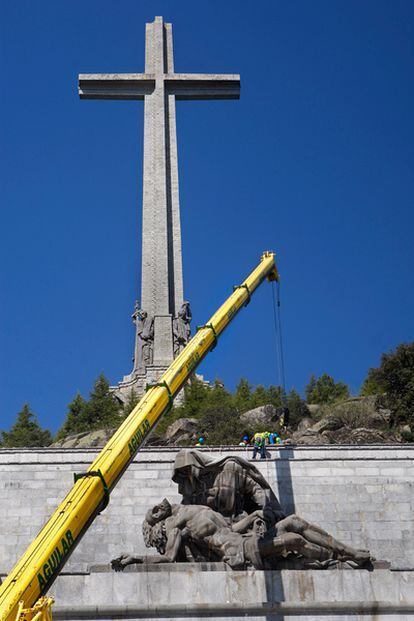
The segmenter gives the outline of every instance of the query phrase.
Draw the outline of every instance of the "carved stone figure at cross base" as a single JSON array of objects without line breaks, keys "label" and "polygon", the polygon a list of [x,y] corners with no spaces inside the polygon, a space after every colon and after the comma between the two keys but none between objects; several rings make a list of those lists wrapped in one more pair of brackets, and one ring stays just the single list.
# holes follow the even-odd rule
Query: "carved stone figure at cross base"
[{"label": "carved stone figure at cross base", "polygon": [[190,323],[192,318],[192,315],[189,302],[184,300],[177,317],[174,318],[173,323],[174,356],[175,357],[182,351],[190,339],[191,333]]},{"label": "carved stone figure at cross base", "polygon": [[134,369],[144,370],[147,365],[152,364],[153,356],[154,324],[154,318],[148,315],[148,313],[140,308],[138,302],[136,302],[132,316],[132,319],[136,327],[136,342],[134,364]]},{"label": "carved stone figure at cross base", "polygon": [[283,559],[293,559],[297,566],[305,568],[324,568],[340,562],[346,562],[352,567],[369,567],[374,559],[369,551],[352,548],[335,539],[324,530],[296,515],[284,516],[277,499],[267,482],[256,468],[243,458],[229,456],[214,461],[195,450],[183,450],[178,453],[174,466],[173,480],[177,482],[183,498],[182,505],[171,504],[165,499],[148,511],[143,524],[143,534],[146,545],[157,549],[159,556],[140,556],[124,554],[112,561],[113,570],[120,571],[129,564],[146,563],[220,561],[235,569],[243,569],[250,567],[261,569],[277,568]]}]

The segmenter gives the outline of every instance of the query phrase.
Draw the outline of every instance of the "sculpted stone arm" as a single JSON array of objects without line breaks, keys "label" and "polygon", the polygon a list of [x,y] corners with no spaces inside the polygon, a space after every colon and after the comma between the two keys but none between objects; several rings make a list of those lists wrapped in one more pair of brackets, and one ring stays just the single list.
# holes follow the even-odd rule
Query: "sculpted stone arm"
[{"label": "sculpted stone arm", "polygon": [[152,563],[156,563],[169,562],[162,556],[153,555],[137,556],[127,554],[123,554],[116,558],[111,561],[111,566],[113,570],[118,571],[123,571],[126,566],[134,564]]},{"label": "sculpted stone arm", "polygon": [[264,519],[263,515],[263,511],[257,510],[252,513],[248,515],[237,522],[232,524],[232,528],[233,532],[246,533],[254,522],[259,519],[263,521]]}]

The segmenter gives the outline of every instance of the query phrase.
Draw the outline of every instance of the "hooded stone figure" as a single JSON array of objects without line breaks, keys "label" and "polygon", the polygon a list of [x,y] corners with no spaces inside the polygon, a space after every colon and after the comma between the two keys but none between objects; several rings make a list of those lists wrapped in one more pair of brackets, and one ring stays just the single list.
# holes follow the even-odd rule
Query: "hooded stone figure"
[{"label": "hooded stone figure", "polygon": [[142,370],[148,365],[152,364],[153,356],[154,324],[154,319],[145,311],[139,308],[139,303],[136,302],[132,318],[136,328],[136,348],[134,362],[134,368]]},{"label": "hooded stone figure", "polygon": [[190,339],[191,333],[190,324],[192,317],[189,301],[184,301],[177,316],[173,321],[174,352],[174,356],[177,356],[183,349]]},{"label": "hooded stone figure", "polygon": [[279,501],[267,482],[256,467],[243,458],[236,456],[227,456],[216,460],[194,449],[186,449],[177,453],[173,469],[172,480],[178,484],[178,491],[183,497],[182,504],[195,504],[208,506],[233,521],[242,515],[249,514],[259,509],[262,510],[268,528],[284,517]]}]

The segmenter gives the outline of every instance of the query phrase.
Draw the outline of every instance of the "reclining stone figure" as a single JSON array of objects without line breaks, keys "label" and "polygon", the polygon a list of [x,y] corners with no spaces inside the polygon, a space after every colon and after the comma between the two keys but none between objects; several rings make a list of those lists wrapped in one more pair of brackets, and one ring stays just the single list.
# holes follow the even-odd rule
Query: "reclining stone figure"
[{"label": "reclining stone figure", "polygon": [[258,510],[242,518],[230,527],[225,517],[211,508],[192,505],[174,505],[166,499],[147,512],[143,525],[143,535],[147,547],[155,547],[161,556],[136,556],[125,554],[112,561],[112,568],[119,572],[128,565],[136,563],[152,563],[173,562],[181,560],[194,561],[222,561],[234,569],[242,569],[252,566],[258,569],[271,568],[277,561],[290,556],[302,558],[305,566],[309,563],[313,567],[324,567],[336,561],[351,561],[356,568],[368,565],[373,559],[368,551],[354,549],[340,542],[318,527],[308,523],[298,516],[292,515],[281,520],[263,536],[255,530],[254,524],[263,520],[263,512]]}]

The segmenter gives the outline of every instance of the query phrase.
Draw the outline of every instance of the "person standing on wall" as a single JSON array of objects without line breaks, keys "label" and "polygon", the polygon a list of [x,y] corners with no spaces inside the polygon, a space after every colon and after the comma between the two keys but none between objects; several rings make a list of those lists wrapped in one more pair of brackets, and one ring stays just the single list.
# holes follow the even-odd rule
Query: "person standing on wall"
[{"label": "person standing on wall", "polygon": [[260,459],[266,459],[266,453],[265,448],[267,432],[260,432],[253,435],[253,446],[254,444],[252,459],[255,460],[257,453],[260,453]]}]

